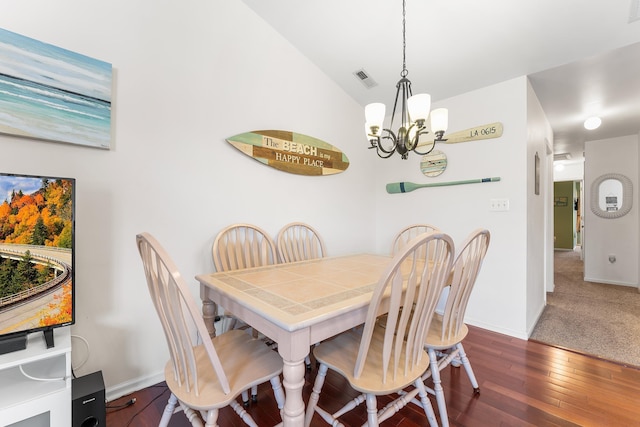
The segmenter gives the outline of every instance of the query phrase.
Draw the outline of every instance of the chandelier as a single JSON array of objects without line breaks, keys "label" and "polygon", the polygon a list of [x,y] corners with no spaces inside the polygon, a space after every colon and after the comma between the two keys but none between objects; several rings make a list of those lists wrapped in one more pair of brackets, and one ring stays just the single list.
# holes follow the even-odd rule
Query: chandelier
[{"label": "chandelier", "polygon": [[[406,0],[403,0],[402,32],[403,44],[403,67],[400,74],[401,78],[397,83],[395,100],[389,128],[384,128],[383,123],[385,116],[385,105],[381,103],[369,103],[365,108],[366,123],[365,128],[370,145],[369,149],[375,149],[379,157],[387,158],[397,151],[403,159],[407,159],[410,151],[420,155],[429,154],[435,146],[435,142],[444,142],[443,136],[447,129],[448,123],[448,112],[446,108],[435,109],[430,112],[431,96],[427,93],[412,95],[411,82],[407,77],[408,73],[406,66]],[[425,122],[430,116],[431,130],[434,136],[433,142],[424,144],[431,147],[423,152],[418,150],[420,137],[428,133]],[[392,127],[397,114],[400,121],[400,128],[394,133]],[[382,142],[389,139],[390,143]],[[400,101],[400,109],[397,108]]]}]

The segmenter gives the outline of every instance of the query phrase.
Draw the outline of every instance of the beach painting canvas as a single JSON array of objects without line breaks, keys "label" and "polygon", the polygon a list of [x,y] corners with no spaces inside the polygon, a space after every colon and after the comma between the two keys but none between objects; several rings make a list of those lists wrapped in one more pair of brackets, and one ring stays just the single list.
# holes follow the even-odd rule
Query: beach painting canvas
[{"label": "beach painting canvas", "polygon": [[0,28],[0,133],[107,149],[111,147],[111,103],[112,69],[111,64],[17,34]]}]

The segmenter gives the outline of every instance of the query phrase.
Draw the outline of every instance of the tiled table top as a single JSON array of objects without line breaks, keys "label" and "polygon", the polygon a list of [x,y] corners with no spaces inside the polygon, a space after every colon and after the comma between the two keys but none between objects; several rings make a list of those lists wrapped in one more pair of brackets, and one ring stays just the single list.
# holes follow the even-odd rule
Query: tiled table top
[{"label": "tiled table top", "polygon": [[320,317],[368,301],[375,286],[391,258],[387,256],[367,254],[359,254],[346,256],[323,258],[315,260],[284,264],[198,276],[198,280],[213,285],[221,291],[271,317],[285,323],[290,327],[297,323],[305,323],[314,318]]}]

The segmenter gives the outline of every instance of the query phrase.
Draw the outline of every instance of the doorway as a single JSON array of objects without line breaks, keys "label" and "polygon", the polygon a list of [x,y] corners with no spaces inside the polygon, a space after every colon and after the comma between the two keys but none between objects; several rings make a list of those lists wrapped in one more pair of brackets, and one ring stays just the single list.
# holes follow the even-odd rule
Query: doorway
[{"label": "doorway", "polygon": [[582,181],[576,180],[571,181],[560,181],[554,182],[554,250],[577,250],[581,252],[583,240],[582,215]]}]

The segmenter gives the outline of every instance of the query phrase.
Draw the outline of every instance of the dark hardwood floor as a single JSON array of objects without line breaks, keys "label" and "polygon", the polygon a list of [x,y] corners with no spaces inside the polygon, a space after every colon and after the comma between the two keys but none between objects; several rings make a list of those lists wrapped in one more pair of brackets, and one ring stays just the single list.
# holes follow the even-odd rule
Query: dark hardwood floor
[{"label": "dark hardwood floor", "polygon": [[[626,426],[640,426],[640,370],[535,342],[521,340],[470,326],[470,332],[464,343],[480,386],[481,394],[475,395],[463,369],[448,367],[442,373],[450,425],[461,427],[516,426]],[[136,426],[141,427],[157,426],[170,393],[165,385],[161,383],[108,403],[108,408],[123,404],[132,398],[136,398],[136,403],[123,409],[107,409],[107,426],[112,427]],[[271,426],[281,421],[269,383],[260,387],[258,403],[251,406],[249,411],[259,426]],[[337,406],[356,395],[339,376],[329,371],[320,401],[321,406],[329,409]],[[381,425],[407,427],[428,425],[421,409],[412,404]],[[244,425],[231,409],[226,408],[221,411],[219,425],[223,427]],[[343,419],[346,426],[360,426],[366,418],[365,408],[358,408]],[[303,392],[305,401],[309,396],[316,371],[314,367],[307,375]],[[173,415],[170,426],[175,427],[191,426],[182,412]],[[317,417],[311,425],[326,425]],[[432,404],[437,415],[437,407],[432,397]],[[387,401],[380,399],[379,408]]]}]

